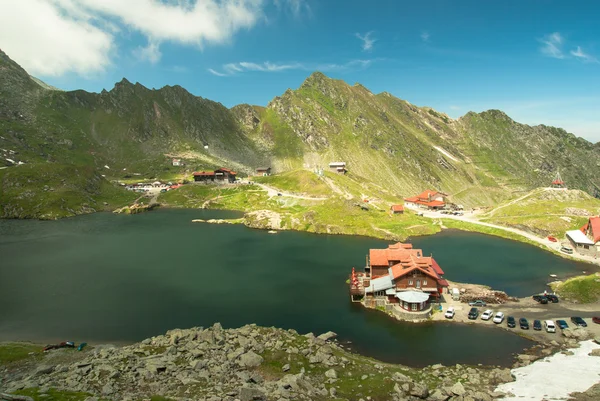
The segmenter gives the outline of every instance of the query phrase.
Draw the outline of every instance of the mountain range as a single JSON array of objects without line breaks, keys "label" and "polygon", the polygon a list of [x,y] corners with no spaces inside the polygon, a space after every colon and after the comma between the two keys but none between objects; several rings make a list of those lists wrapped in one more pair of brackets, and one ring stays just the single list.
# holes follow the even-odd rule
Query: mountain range
[{"label": "mountain range", "polygon": [[[299,169],[315,170],[335,161],[346,161],[349,175],[360,181],[372,183],[400,197],[413,195],[429,188],[448,193],[455,202],[470,206],[493,205],[536,187],[549,185],[558,171],[569,187],[595,193],[600,183],[600,146],[558,128],[520,124],[498,110],[467,114],[456,120],[431,108],[415,106],[386,92],[374,94],[360,84],[351,85],[315,72],[296,90],[289,89],[265,106],[242,104],[229,109],[221,104],[193,95],[180,86],[166,86],[157,90],[122,79],[109,91],[90,93],[82,90],[60,91],[31,76],[0,50],[0,169],[0,202],[0,217],[49,217],[113,207],[114,200],[129,200],[108,180],[189,178],[193,170],[226,166],[251,175],[258,166],[271,166],[276,173]],[[170,164],[173,156],[185,160],[185,167],[175,167]]]}]

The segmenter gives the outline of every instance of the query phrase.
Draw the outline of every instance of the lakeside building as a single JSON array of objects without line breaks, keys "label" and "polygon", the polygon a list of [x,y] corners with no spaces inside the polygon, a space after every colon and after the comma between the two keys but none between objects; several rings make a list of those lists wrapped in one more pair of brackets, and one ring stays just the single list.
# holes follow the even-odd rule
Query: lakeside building
[{"label": "lakeside building", "polygon": [[600,216],[594,216],[589,218],[587,223],[578,230],[569,231],[565,234],[571,245],[578,253],[591,256],[598,256],[600,249],[600,245],[597,244],[600,240]]},{"label": "lakeside building", "polygon": [[413,197],[405,198],[405,205],[411,207],[424,208],[432,210],[443,209],[446,205],[446,200],[447,194],[440,192],[430,190],[426,190],[418,195]]},{"label": "lakeside building", "polygon": [[226,168],[221,168],[213,171],[202,171],[193,173],[194,180],[195,182],[212,183],[231,183],[235,182],[237,173],[236,172]]},{"label": "lakeside building", "polygon": [[345,162],[331,162],[330,164],[329,162],[329,167],[330,171],[335,172],[342,174],[345,174],[347,171]]},{"label": "lakeside building", "polygon": [[431,313],[432,303],[439,302],[444,291],[450,284],[443,278],[444,272],[432,256],[424,256],[421,249],[413,249],[412,244],[396,243],[389,246],[385,249],[370,249],[364,273],[351,272],[350,290],[352,301],[360,301],[368,307],[382,307],[402,318],[425,318]]}]

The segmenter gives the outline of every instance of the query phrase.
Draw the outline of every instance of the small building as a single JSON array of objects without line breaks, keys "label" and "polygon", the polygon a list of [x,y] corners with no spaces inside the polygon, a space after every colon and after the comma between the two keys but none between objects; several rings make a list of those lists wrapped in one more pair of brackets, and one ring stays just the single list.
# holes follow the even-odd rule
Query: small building
[{"label": "small building", "polygon": [[392,214],[403,214],[404,210],[404,206],[399,204],[395,204],[397,205],[392,205],[390,208]]},{"label": "small building", "polygon": [[257,175],[262,176],[267,176],[271,175],[271,167],[260,167],[256,169],[256,171]]},{"label": "small building", "polygon": [[[430,310],[432,302],[439,301],[441,295],[449,285],[443,277],[444,272],[432,256],[424,256],[421,249],[413,249],[412,244],[395,243],[384,249],[370,249],[367,260],[362,287],[365,295],[381,299],[388,305],[399,308],[403,311],[424,313]],[[360,286],[354,285],[354,291]]]},{"label": "small building", "polygon": [[172,166],[178,167],[180,166],[184,166],[184,164],[181,159],[177,159],[175,158],[173,159],[172,160]]},{"label": "small building", "polygon": [[600,241],[600,217],[595,216],[589,218],[587,223],[578,230],[574,230],[566,232],[566,236],[573,248],[580,254],[592,256],[597,256],[600,252],[600,244],[597,243]]},{"label": "small building", "polygon": [[209,183],[215,181],[215,172],[213,171],[201,171],[199,172],[194,172],[193,175],[194,181],[197,182]]},{"label": "small building", "polygon": [[430,190],[426,190],[419,195],[409,198],[405,198],[405,205],[408,206],[433,210],[443,209],[446,205],[446,200],[447,194],[440,192]]},{"label": "small building", "polygon": [[231,183],[235,182],[237,173],[227,168],[219,168],[221,169],[214,170],[215,178],[216,181],[226,182]]},{"label": "small building", "polygon": [[330,171],[342,174],[345,174],[347,171],[345,162],[331,162],[330,164],[329,162],[329,167]]}]

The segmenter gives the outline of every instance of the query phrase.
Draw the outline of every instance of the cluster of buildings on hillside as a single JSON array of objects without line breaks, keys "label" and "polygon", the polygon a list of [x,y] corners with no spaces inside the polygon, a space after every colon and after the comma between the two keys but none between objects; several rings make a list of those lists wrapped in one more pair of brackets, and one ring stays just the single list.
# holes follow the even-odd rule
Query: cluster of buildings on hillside
[{"label": "cluster of buildings on hillside", "polygon": [[407,317],[427,317],[431,312],[433,303],[439,302],[442,293],[448,288],[449,284],[443,277],[444,272],[432,256],[425,256],[422,250],[413,248],[412,244],[402,243],[390,244],[387,249],[370,249],[364,272],[357,273],[353,268],[350,279],[350,294],[353,302],[362,302],[368,306],[382,307],[400,316]]}]

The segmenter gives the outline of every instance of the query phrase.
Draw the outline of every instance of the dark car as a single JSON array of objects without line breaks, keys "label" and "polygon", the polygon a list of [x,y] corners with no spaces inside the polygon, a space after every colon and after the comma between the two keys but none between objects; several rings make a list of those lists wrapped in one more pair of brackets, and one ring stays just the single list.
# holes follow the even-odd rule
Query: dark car
[{"label": "dark car", "polygon": [[592,321],[597,324],[600,324],[600,317],[598,316],[596,316],[592,318]]},{"label": "dark car", "polygon": [[558,303],[559,301],[559,300],[558,296],[552,294],[548,294],[544,296],[551,302],[554,303]]},{"label": "dark car", "polygon": [[512,316],[508,316],[507,319],[507,326],[510,328],[515,328],[516,326],[516,322],[514,317]]},{"label": "dark car", "polygon": [[535,295],[531,298],[537,302],[543,304],[547,304],[549,300],[548,299],[546,296],[542,295]]},{"label": "dark car", "polygon": [[521,329],[528,330],[529,328],[529,324],[526,318],[520,318],[519,320],[519,324]]},{"label": "dark car", "polygon": [[542,325],[540,320],[534,320],[533,325],[533,329],[539,331],[543,330],[542,329]]},{"label": "dark car", "polygon": [[587,327],[587,324],[583,318],[579,317],[571,317],[571,322],[575,324],[576,326]]},{"label": "dark car", "polygon": [[474,308],[471,308],[468,314],[468,319],[475,320],[479,316],[479,312],[477,308],[473,307]]},{"label": "dark car", "polygon": [[560,327],[559,328],[564,330],[565,329],[569,327],[566,321],[564,320],[556,320],[556,324]]}]

